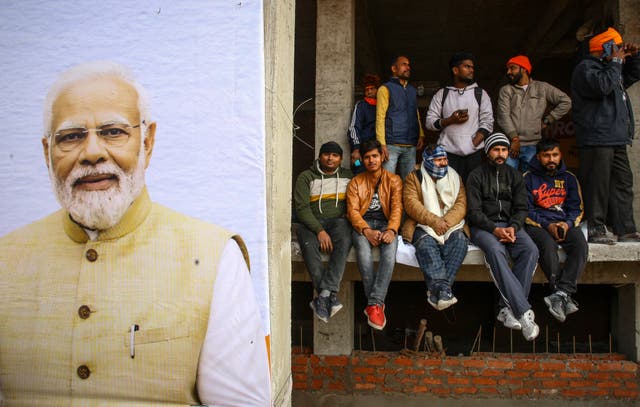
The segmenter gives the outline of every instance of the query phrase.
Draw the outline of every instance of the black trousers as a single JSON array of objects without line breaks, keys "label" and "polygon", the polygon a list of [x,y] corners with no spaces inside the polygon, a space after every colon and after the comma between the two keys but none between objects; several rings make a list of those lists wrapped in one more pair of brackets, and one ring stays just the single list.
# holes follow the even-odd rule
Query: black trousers
[{"label": "black trousers", "polygon": [[479,166],[482,162],[483,154],[483,150],[479,150],[467,156],[462,156],[451,153],[447,153],[448,160],[449,164],[461,177],[464,183],[466,184],[468,176],[471,171]]},{"label": "black trousers", "polygon": [[561,268],[558,255],[558,244],[547,230],[540,227],[525,225],[525,229],[536,245],[539,250],[539,265],[549,282],[552,290],[561,290],[569,294],[574,294],[577,290],[577,281],[584,269],[587,261],[588,253],[588,244],[580,228],[570,228],[567,233],[565,240],[561,244],[566,254],[566,258],[564,268]]},{"label": "black trousers", "polygon": [[579,149],[580,171],[580,182],[582,187],[585,207],[585,212],[590,234],[603,232],[606,224],[611,225],[614,234],[621,235],[636,232],[636,227],[633,215],[633,177],[630,167],[626,146],[614,146],[610,147],[587,147]]}]

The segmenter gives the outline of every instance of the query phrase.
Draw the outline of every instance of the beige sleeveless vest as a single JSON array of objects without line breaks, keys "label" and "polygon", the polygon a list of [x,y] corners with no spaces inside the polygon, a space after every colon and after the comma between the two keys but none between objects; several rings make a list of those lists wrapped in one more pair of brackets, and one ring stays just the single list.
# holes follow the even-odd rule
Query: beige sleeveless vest
[{"label": "beige sleeveless vest", "polygon": [[[212,294],[220,255],[231,233],[223,229],[185,216],[151,202],[145,190],[134,203],[121,222],[90,242],[84,232],[61,211],[0,239],[0,382],[6,405],[46,405],[77,406],[108,405],[199,404],[195,386],[199,355],[206,331]],[[238,239],[242,252],[247,253],[244,244]]]}]

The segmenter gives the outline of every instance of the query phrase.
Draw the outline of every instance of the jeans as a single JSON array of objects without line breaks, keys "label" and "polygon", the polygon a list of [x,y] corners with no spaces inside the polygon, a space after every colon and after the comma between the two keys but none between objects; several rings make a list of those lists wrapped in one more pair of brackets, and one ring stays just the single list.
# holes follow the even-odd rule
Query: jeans
[{"label": "jeans", "polygon": [[529,163],[532,157],[536,155],[536,145],[529,145],[527,146],[521,146],[520,149],[519,156],[516,158],[509,156],[506,163],[510,166],[514,168],[518,169],[523,173],[527,171],[529,167]]},{"label": "jeans", "polygon": [[[501,302],[510,307],[518,320],[531,306],[528,301],[528,296],[538,260],[538,249],[527,233],[522,229],[516,232],[516,241],[512,243],[501,243],[495,235],[482,229],[471,227],[471,241],[484,252],[486,263],[502,298]],[[507,227],[507,223],[497,222],[496,227]],[[510,258],[514,262],[510,268]]]},{"label": "jeans", "polygon": [[[356,251],[358,265],[362,280],[368,305],[383,305],[391,279],[394,267],[398,242],[396,237],[390,244],[381,243],[378,247],[380,251],[380,259],[377,272],[374,271],[374,267],[372,255],[372,247],[365,236],[353,231],[352,234],[353,243]],[[379,221],[368,221],[369,227],[374,230],[386,231],[387,222]]]},{"label": "jeans", "polygon": [[468,247],[467,238],[461,230],[454,231],[446,241],[444,245],[440,245],[436,240],[419,227],[416,227],[413,237],[413,244],[415,248],[417,260],[423,273],[428,290],[433,293],[438,291],[440,287],[445,286],[450,288],[453,284],[457,273],[466,255]]},{"label": "jeans", "polygon": [[416,159],[416,147],[414,146],[409,147],[394,145],[387,145],[387,150],[389,155],[388,160],[383,163],[383,167],[388,171],[399,175],[403,181],[407,175],[415,169]]},{"label": "jeans", "polygon": [[330,236],[332,241],[333,247],[327,267],[323,265],[317,234],[312,231],[302,224],[298,225],[296,231],[305,264],[309,272],[314,287],[319,294],[323,290],[328,290],[336,294],[339,290],[339,286],[343,276],[347,256],[352,245],[352,241],[351,236],[352,228],[349,221],[345,218],[330,218],[326,219],[317,219]]},{"label": "jeans", "polygon": [[574,294],[577,290],[577,280],[584,269],[587,261],[588,253],[588,244],[580,228],[573,227],[568,230],[565,240],[561,244],[566,254],[566,259],[563,270],[561,269],[558,254],[558,244],[553,238],[549,232],[543,228],[526,225],[525,229],[538,248],[540,253],[539,264],[541,269],[549,281],[552,290],[561,290],[569,294]]}]

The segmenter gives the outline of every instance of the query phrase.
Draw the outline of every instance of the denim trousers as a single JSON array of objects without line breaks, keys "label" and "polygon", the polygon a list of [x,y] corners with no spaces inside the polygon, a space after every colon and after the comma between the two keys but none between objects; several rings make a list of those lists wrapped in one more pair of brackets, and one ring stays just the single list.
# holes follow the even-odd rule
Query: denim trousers
[{"label": "denim trousers", "polygon": [[509,156],[506,163],[510,166],[514,168],[519,169],[522,173],[526,172],[529,168],[529,163],[532,157],[536,155],[536,145],[530,145],[528,146],[521,146],[520,149],[519,156],[516,158]]},{"label": "denim trousers", "polygon": [[[352,237],[357,257],[358,265],[361,276],[368,305],[384,305],[384,302],[394,269],[398,241],[396,237],[390,244],[381,243],[378,247],[380,251],[380,259],[377,272],[374,269],[374,265],[372,255],[372,246],[365,236],[353,231]],[[386,230],[387,225],[387,221],[368,221],[369,227],[374,230],[378,230],[382,231]]]},{"label": "denim trousers", "polygon": [[[533,278],[537,265],[539,252],[535,244],[523,228],[516,232],[516,241],[512,243],[501,243],[496,236],[489,232],[475,227],[471,227],[471,241],[484,252],[485,260],[495,284],[499,291],[502,299],[501,304],[509,306],[512,310],[515,317],[519,319],[531,306],[528,301],[528,297]],[[496,227],[508,227],[506,223],[496,221]]]},{"label": "denim trousers", "polygon": [[403,181],[406,176],[414,170],[416,162],[416,146],[407,147],[409,146],[387,145],[387,150],[389,155],[388,160],[384,162],[383,167],[387,170],[400,176]]},{"label": "denim trousers", "polygon": [[413,246],[415,247],[416,257],[426,282],[427,289],[435,294],[441,287],[445,286],[450,288],[455,280],[456,275],[466,255],[468,247],[468,241],[462,230],[458,230],[452,233],[442,246],[421,228],[416,227],[413,237]]},{"label": "denim trousers", "polygon": [[345,218],[338,218],[318,219],[324,229],[330,235],[333,246],[333,250],[330,254],[330,258],[326,268],[323,263],[317,234],[312,231],[300,223],[296,230],[303,258],[310,275],[314,287],[318,293],[326,289],[336,294],[339,290],[339,286],[343,276],[347,256],[352,245],[352,241],[351,237],[352,229],[350,222]]}]

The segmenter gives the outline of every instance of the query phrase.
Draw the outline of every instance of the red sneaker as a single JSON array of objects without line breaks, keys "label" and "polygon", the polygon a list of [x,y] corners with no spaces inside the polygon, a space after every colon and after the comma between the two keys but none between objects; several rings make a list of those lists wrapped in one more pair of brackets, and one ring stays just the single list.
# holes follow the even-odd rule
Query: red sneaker
[{"label": "red sneaker", "polygon": [[381,330],[385,327],[386,323],[386,318],[384,312],[383,306],[377,305],[370,305],[365,308],[364,313],[367,317],[368,321],[368,325],[369,325],[375,329]]}]

